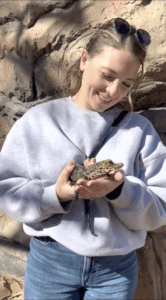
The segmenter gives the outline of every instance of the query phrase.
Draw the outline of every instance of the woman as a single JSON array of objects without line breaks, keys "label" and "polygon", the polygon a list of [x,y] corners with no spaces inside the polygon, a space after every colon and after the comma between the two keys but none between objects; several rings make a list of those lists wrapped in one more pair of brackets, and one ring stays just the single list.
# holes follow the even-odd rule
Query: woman
[{"label": "woman", "polygon": [[[145,31],[133,28],[123,19],[117,18],[104,25],[92,36],[77,65],[78,79],[74,87],[70,87],[71,96],[39,105],[29,110],[12,128],[2,149],[0,161],[0,207],[17,220],[24,223],[24,231],[31,236],[30,250],[25,277],[25,299],[80,299],[82,291],[82,299],[107,299],[116,300],[133,299],[137,283],[138,273],[136,250],[144,245],[147,231],[151,230],[166,224],[166,183],[164,179],[166,171],[166,149],[161,142],[156,132],[149,121],[143,117],[132,112],[122,116],[122,109],[118,108],[117,104],[130,93],[132,88],[142,76],[146,49],[150,42],[149,34]],[[111,173],[109,177],[105,176],[88,181],[79,178],[76,186],[70,186],[69,177],[76,164],[86,166],[105,159],[112,159],[114,163],[123,162],[123,169]],[[72,198],[77,193],[77,199]],[[141,69],[141,76],[137,76]]]}]

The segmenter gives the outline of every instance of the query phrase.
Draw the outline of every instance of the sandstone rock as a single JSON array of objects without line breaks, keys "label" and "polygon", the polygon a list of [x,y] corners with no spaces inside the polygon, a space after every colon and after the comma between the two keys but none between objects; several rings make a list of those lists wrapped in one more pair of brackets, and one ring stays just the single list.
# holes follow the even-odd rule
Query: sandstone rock
[{"label": "sandstone rock", "polygon": [[7,299],[23,299],[23,289],[24,277],[26,266],[27,258],[29,251],[28,249],[10,240],[6,239],[0,238],[0,267],[1,265],[0,272],[0,299],[4,300]]},{"label": "sandstone rock", "polygon": [[11,240],[4,238],[0,238],[0,267],[1,265],[0,272],[0,299],[4,300],[9,299],[18,299],[23,300],[24,296],[23,295],[23,291],[24,277],[29,249],[24,247],[19,244],[14,242]]},{"label": "sandstone rock", "polygon": [[4,299],[10,296],[11,294],[10,290],[6,287],[6,280],[4,278],[0,277],[0,299]]},{"label": "sandstone rock", "polygon": [[[34,71],[35,79],[36,89],[38,97],[41,98],[48,96],[46,95],[55,96],[55,98],[62,97],[62,89],[60,89],[60,75],[64,77],[65,80],[65,72],[62,72],[61,64],[57,63],[58,59],[58,57],[61,58],[60,54],[57,52],[51,54],[47,57],[43,57],[38,60],[38,62],[35,67],[35,73]],[[42,77],[41,75],[42,72]]]},{"label": "sandstone rock", "polygon": [[[0,4],[0,25],[3,25],[13,21],[18,20],[22,21],[26,14],[25,15],[27,5],[29,1],[27,0],[28,1],[24,0],[26,1],[19,1],[19,5],[15,5],[14,6],[12,1],[1,1]],[[19,9],[18,7],[19,6]]]},{"label": "sandstone rock", "polygon": [[[55,96],[58,97],[62,94],[55,91],[61,91],[64,79],[64,72],[58,75],[58,84],[54,90],[51,84],[55,81],[54,74],[54,67],[58,68],[63,67],[63,63],[67,58],[68,52],[72,49],[80,49],[80,47],[85,46],[86,36],[92,33],[93,30],[99,26],[99,24],[107,21],[111,18],[117,16],[124,17],[138,27],[146,28],[151,33],[152,39],[152,43],[148,50],[148,54],[146,66],[145,78],[138,91],[135,95],[135,110],[145,109],[156,106],[156,98],[159,105],[165,103],[165,93],[166,89],[164,76],[165,60],[165,42],[164,38],[165,22],[165,1],[119,1],[69,1],[43,1],[42,4],[38,1],[24,1],[18,9],[10,4],[5,3],[1,12],[1,26],[0,30],[1,44],[1,65],[4,70],[6,65],[9,70],[8,78],[9,78],[8,84],[4,80],[5,76],[3,77],[1,90],[7,95],[11,93],[21,100],[26,101],[41,95],[41,88],[35,87],[39,94],[32,93],[35,86],[33,74],[33,67],[38,68],[39,64],[41,69],[45,66],[45,56],[49,56],[50,73],[47,77],[47,88],[48,94],[55,92]],[[35,81],[43,82],[43,74],[38,72]],[[22,77],[18,75],[23,74],[23,80],[21,81]],[[155,18],[155,24],[151,21]],[[15,68],[13,65],[13,59],[15,62]],[[82,36],[84,39],[84,46],[82,40]],[[16,78],[20,78],[17,83]],[[159,30],[162,26],[163,30]]]},{"label": "sandstone rock", "polygon": [[2,251],[1,249],[0,251],[1,259],[1,270],[0,272],[3,276],[4,274],[8,275],[23,276],[25,272],[26,268],[26,262],[19,259],[19,258]]},{"label": "sandstone rock", "polygon": [[135,299],[138,300],[163,299],[162,297],[161,282],[161,270],[157,260],[156,261],[155,249],[153,248],[152,241],[151,237],[148,235],[145,246],[137,251],[138,256],[139,270],[139,279],[137,289],[135,296]]},{"label": "sandstone rock", "polygon": [[138,255],[139,269],[140,269],[139,276],[139,280],[135,297],[136,300],[162,299],[166,299],[166,289],[165,285],[166,275],[165,261],[166,257],[166,253],[165,249],[166,247],[166,243],[165,234],[160,234],[156,233],[156,234],[149,233],[147,238],[145,247],[142,248],[137,251]]},{"label": "sandstone rock", "polygon": [[[19,261],[22,261],[26,263],[28,254],[29,254],[29,244],[28,246],[22,245],[18,242],[14,241],[11,239],[4,237],[0,236],[0,250],[5,253],[7,253],[10,257],[10,255],[15,257],[16,258],[21,260]],[[0,275],[3,275],[2,270],[0,270]],[[15,275],[14,271],[13,270],[13,274],[9,274],[11,275]],[[25,264],[22,265],[25,266]],[[23,275],[22,273],[21,275]],[[1,258],[2,260],[2,257]]]},{"label": "sandstone rock", "polygon": [[28,28],[34,25],[37,19],[38,19],[43,15],[53,10],[58,9],[58,10],[61,9],[65,10],[68,9],[74,4],[75,0],[63,0],[59,1],[51,0],[46,0],[48,1],[44,1],[42,4],[38,1],[29,2],[28,9],[28,11],[26,19],[26,24],[27,28]]},{"label": "sandstone rock", "polygon": [[0,299],[3,300],[10,300],[15,299],[22,300],[24,299],[23,290],[23,277],[16,277],[16,278],[12,276],[2,276],[4,277],[0,277]]},{"label": "sandstone rock", "polygon": [[22,224],[18,222],[13,220],[8,216],[1,210],[0,211],[0,236],[19,243],[27,247],[29,246],[29,243],[30,237],[25,234],[22,227]]},{"label": "sandstone rock", "polygon": [[10,129],[10,127],[8,123],[6,122],[4,118],[0,116],[0,148],[1,148],[4,142],[5,138],[8,133]]},{"label": "sandstone rock", "polygon": [[18,57],[19,56],[13,50],[12,53],[8,53],[5,51],[4,57],[0,62],[0,92],[10,97],[14,96],[14,95],[23,102],[28,101],[33,99],[33,70],[32,65],[26,61],[26,59]]},{"label": "sandstone rock", "polygon": [[142,115],[149,119],[158,133],[161,139],[165,146],[166,146],[166,107],[158,107],[160,108],[151,109],[144,111],[141,112]]}]

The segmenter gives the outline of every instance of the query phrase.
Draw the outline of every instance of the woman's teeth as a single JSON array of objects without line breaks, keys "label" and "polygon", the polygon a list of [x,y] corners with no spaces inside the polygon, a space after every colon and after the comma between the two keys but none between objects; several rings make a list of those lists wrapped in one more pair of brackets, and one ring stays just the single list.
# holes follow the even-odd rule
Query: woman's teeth
[{"label": "woman's teeth", "polygon": [[110,102],[111,100],[109,98],[109,100],[105,98],[99,94],[99,96],[102,100],[106,102]]}]

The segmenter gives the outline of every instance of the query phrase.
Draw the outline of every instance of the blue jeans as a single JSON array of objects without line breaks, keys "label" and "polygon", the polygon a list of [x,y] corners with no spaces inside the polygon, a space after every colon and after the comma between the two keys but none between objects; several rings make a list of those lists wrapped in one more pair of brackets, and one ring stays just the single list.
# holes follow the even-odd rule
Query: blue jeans
[{"label": "blue jeans", "polygon": [[48,238],[31,238],[30,249],[25,276],[24,293],[25,300],[31,300],[35,299],[42,300],[46,299],[59,300],[81,300],[79,299],[89,300],[93,299],[98,300],[129,300],[133,299],[137,283],[138,275],[138,268],[136,252],[134,251],[126,255],[122,256],[87,257],[79,255],[69,250],[60,244]]}]

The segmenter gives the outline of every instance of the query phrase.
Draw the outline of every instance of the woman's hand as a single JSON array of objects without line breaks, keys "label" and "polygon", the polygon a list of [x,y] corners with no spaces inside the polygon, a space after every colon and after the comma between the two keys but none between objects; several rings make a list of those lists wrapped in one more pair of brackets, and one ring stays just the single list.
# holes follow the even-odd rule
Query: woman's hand
[{"label": "woman's hand", "polygon": [[[71,161],[63,170],[58,178],[57,182],[56,183],[56,192],[60,202],[66,202],[70,200],[71,200],[75,193],[76,192],[78,192],[78,198],[91,199],[98,197],[102,197],[113,191],[115,189],[124,181],[124,173],[122,170],[120,171],[111,172],[109,178],[107,175],[102,177],[91,180],[88,181],[83,179],[79,179],[76,186],[71,186],[69,183],[69,177],[71,173],[75,167],[75,162]],[[95,163],[96,162],[95,158],[91,158],[93,159],[86,159],[84,162],[84,166],[88,166]]]},{"label": "woman's hand", "polygon": [[[77,182],[77,184],[78,198],[91,199],[98,197],[102,197],[106,195],[114,190],[120,185],[121,185],[124,180],[124,173],[122,170],[118,171],[111,172],[109,178],[107,175],[102,177],[87,181],[88,180],[80,179]],[[84,162],[84,166],[88,166],[95,163],[96,162],[95,158],[91,158],[93,159],[86,159]]]},{"label": "woman's hand", "polygon": [[58,178],[58,179],[56,183],[56,192],[60,202],[66,202],[72,199],[73,195],[74,195],[78,188],[77,186],[73,186],[69,185],[69,177],[71,173],[75,167],[75,163],[74,161],[70,161],[70,162],[63,170]]}]

